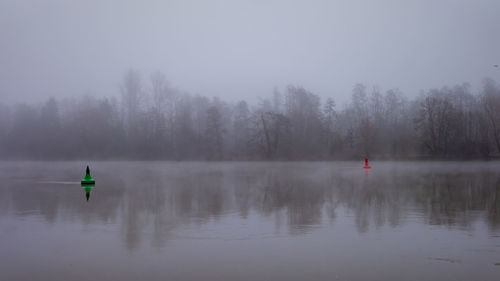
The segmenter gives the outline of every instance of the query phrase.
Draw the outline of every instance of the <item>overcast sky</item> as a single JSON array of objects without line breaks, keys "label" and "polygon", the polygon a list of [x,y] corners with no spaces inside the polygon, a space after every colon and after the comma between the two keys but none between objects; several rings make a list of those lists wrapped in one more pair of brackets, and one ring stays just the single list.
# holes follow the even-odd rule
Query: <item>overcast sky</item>
[{"label": "overcast sky", "polygon": [[159,70],[165,73],[172,85],[194,94],[215,95],[233,101],[241,98],[253,101],[255,96],[264,97],[271,94],[275,86],[282,88],[288,84],[301,85],[323,97],[331,96],[342,102],[349,96],[354,84],[358,82],[378,85],[383,89],[397,87],[410,96],[417,94],[419,90],[464,82],[468,82],[477,87],[485,76],[500,80],[500,68],[494,68],[493,64],[500,64],[500,0],[417,0],[413,1],[391,0],[344,0],[316,1],[270,0],[232,1],[210,0],[149,1],[101,0],[0,0],[0,96],[10,102],[37,100],[50,96],[59,97],[92,93],[96,95],[118,96],[121,76],[128,68],[136,68],[148,81],[151,72]]}]

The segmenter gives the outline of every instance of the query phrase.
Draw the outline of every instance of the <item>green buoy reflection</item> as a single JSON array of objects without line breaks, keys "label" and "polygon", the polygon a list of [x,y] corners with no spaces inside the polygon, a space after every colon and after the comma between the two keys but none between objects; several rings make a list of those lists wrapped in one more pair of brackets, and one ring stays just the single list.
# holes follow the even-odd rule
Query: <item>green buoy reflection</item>
[{"label": "green buoy reflection", "polygon": [[90,195],[91,190],[95,187],[95,184],[81,184],[81,185],[85,191],[86,201],[89,201]]}]

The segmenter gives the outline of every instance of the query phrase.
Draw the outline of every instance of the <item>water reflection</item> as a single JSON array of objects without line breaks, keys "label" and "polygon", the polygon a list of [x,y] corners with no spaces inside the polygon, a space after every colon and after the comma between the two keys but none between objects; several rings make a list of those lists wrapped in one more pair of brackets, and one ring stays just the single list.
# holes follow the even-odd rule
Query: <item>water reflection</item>
[{"label": "water reflection", "polygon": [[81,187],[84,189],[85,193],[86,201],[89,201],[90,195],[90,193],[95,186],[95,184],[81,184]]},{"label": "water reflection", "polygon": [[67,185],[34,183],[33,179],[42,174],[49,179],[69,180],[78,169],[79,163],[54,165],[50,168],[40,168],[41,163],[28,163],[14,173],[10,163],[2,163],[1,174],[5,184],[0,188],[0,216],[15,217],[38,216],[48,223],[80,222],[84,224],[116,224],[127,249],[133,251],[139,248],[144,240],[154,247],[162,248],[179,227],[197,226],[209,223],[220,223],[224,219],[236,215],[239,220],[247,220],[251,215],[274,221],[276,228],[285,227],[289,235],[304,235],[329,223],[335,224],[340,208],[351,218],[360,234],[386,226],[395,228],[412,220],[429,225],[441,225],[458,229],[470,229],[477,220],[484,220],[492,232],[500,230],[500,176],[496,168],[485,164],[479,167],[454,168],[436,164],[381,164],[368,171],[341,163],[225,163],[221,164],[205,163],[126,163],[101,163],[97,165],[95,175],[100,181],[99,192],[93,195],[93,200],[87,201],[94,186],[84,186],[87,202],[82,202],[80,192]]}]

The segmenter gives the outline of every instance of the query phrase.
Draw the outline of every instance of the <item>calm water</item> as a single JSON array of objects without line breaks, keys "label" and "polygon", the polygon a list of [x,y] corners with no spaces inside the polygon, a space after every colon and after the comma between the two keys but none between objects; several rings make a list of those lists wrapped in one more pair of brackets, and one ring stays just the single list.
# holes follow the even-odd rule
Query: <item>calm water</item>
[{"label": "calm water", "polygon": [[86,163],[80,162],[0,162],[0,280],[430,280],[500,280],[500,163],[404,162],[373,162],[371,171],[362,170],[362,162],[306,163],[243,163],[99,162],[89,163],[97,184],[90,192],[88,202],[84,188],[79,185]]}]

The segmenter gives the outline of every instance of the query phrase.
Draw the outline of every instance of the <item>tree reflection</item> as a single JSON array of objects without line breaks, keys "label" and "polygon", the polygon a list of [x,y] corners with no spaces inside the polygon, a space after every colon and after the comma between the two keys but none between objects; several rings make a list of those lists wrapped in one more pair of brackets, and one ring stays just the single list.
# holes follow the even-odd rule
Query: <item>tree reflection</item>
[{"label": "tree reflection", "polygon": [[[211,222],[220,223],[227,216],[234,213],[244,220],[253,215],[269,218],[275,221],[277,226],[284,224],[291,235],[304,235],[323,223],[325,218],[334,222],[340,210],[353,214],[357,231],[365,232],[386,226],[395,227],[404,224],[409,216],[416,217],[423,223],[470,230],[476,221],[484,219],[491,231],[497,231],[500,227],[500,176],[491,170],[454,172],[428,169],[416,170],[410,173],[403,169],[372,171],[365,176],[362,171],[338,171],[334,169],[312,167],[298,163],[294,164],[238,164],[233,167],[224,164],[216,165],[192,164],[191,169],[184,169],[173,165],[161,168],[153,167],[131,170],[116,181],[114,170],[128,170],[120,164],[109,170],[109,175],[101,175],[99,189],[88,203],[81,199],[81,192],[69,185],[25,182],[12,180],[0,189],[0,216],[21,216],[40,215],[48,224],[78,220],[85,224],[96,223],[114,223],[119,225],[126,248],[133,251],[141,247],[141,240],[148,239],[154,248],[163,248],[179,227],[198,226]],[[31,169],[34,173],[30,178],[40,174],[40,170]]]}]

